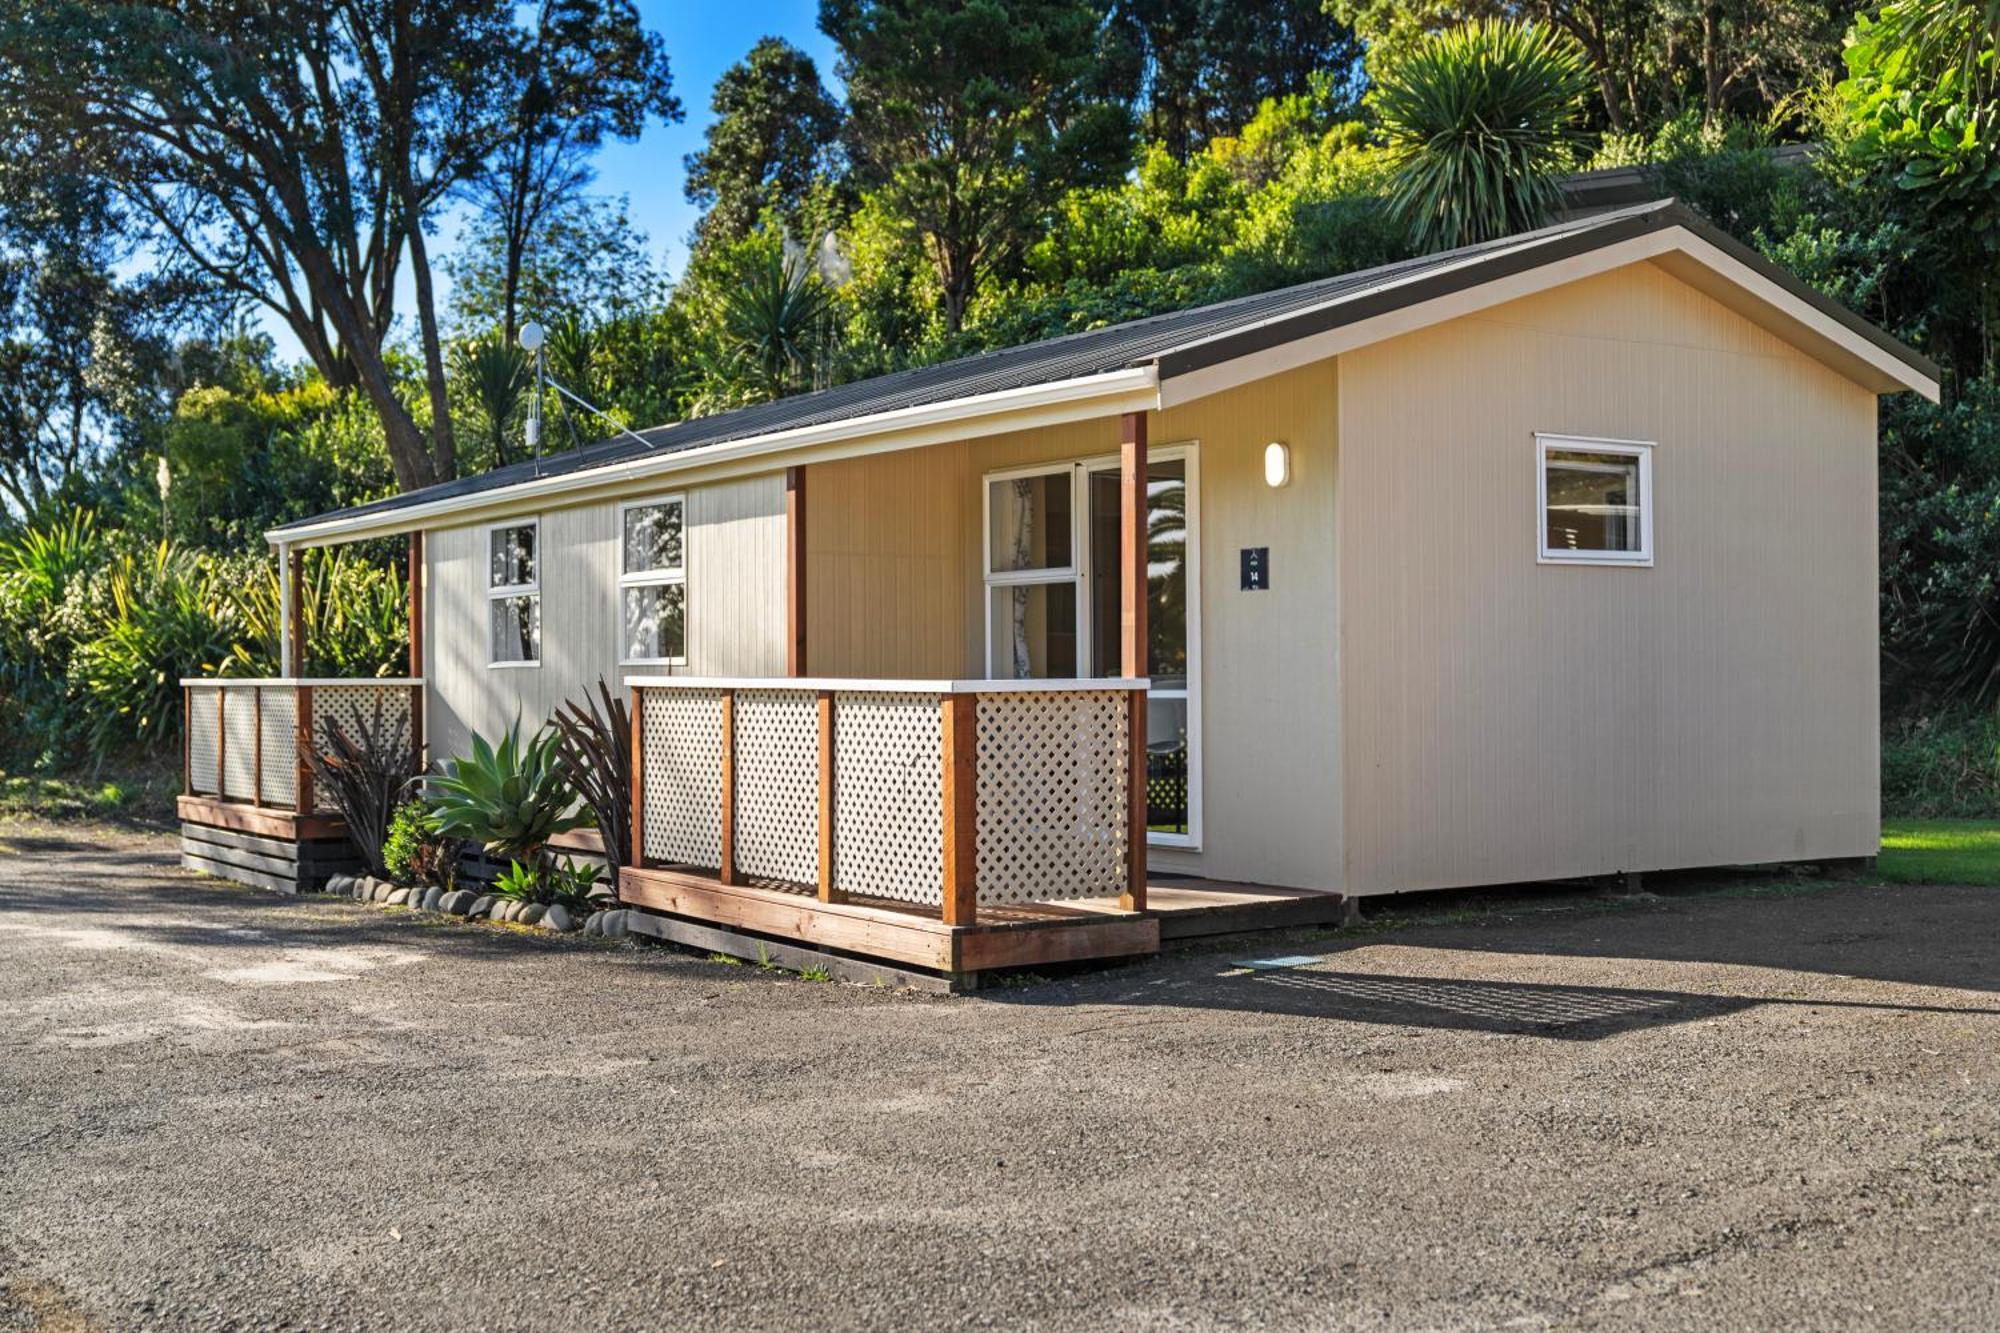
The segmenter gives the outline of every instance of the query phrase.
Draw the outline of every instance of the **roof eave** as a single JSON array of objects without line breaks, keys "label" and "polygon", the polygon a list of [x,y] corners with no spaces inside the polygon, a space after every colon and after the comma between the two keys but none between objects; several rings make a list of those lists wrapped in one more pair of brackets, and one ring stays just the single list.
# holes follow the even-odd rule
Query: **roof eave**
[{"label": "roof eave", "polygon": [[668,453],[634,456],[601,466],[553,475],[488,490],[300,521],[268,530],[264,535],[271,546],[325,545],[393,535],[469,520],[494,511],[517,511],[550,500],[576,503],[599,492],[691,473],[740,475],[770,470],[776,456],[807,454],[814,458],[839,457],[908,448],[1041,425],[1158,408],[1158,372],[1152,365],[1144,365],[747,437]]}]

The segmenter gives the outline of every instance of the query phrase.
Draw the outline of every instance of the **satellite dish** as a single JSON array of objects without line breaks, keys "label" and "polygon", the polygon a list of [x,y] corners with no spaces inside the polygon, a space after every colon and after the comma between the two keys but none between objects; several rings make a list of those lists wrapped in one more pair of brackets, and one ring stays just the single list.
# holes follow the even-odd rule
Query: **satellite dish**
[{"label": "satellite dish", "polygon": [[543,346],[545,339],[545,331],[539,323],[529,321],[520,328],[518,338],[521,347],[531,353],[538,351]]}]

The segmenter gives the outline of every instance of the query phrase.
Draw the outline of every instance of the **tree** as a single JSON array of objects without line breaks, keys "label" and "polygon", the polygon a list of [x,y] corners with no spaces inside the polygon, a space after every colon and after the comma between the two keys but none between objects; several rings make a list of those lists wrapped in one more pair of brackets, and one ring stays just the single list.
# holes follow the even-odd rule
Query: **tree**
[{"label": "tree", "polygon": [[810,229],[801,225],[817,180],[835,174],[842,110],[823,88],[816,64],[805,52],[780,38],[767,36],[756,43],[744,60],[726,70],[716,84],[711,103],[715,118],[706,131],[704,149],[686,157],[686,199],[707,209],[697,230],[700,244],[736,242],[749,234],[763,216],[772,215],[798,235]]},{"label": "tree", "polygon": [[63,146],[24,123],[6,126],[14,153],[0,165],[0,500],[29,518],[80,486],[86,470],[129,435],[135,423],[161,415],[173,353],[171,327],[212,313],[212,303],[199,283],[121,276],[131,257],[119,211],[102,185],[78,173]]},{"label": "tree", "polygon": [[1761,119],[1781,114],[1796,125],[1798,90],[1839,71],[1842,33],[1851,8],[1823,0],[1417,0],[1330,0],[1331,11],[1367,41],[1371,66],[1386,67],[1400,60],[1425,38],[1468,20],[1508,18],[1551,28],[1574,39],[1587,57],[1596,93],[1593,119],[1616,134],[1641,133],[1692,107],[1712,127],[1729,117]]},{"label": "tree", "polygon": [[839,71],[848,91],[847,147],[858,183],[919,233],[940,282],[946,327],[955,333],[988,269],[1019,255],[1043,212],[1066,188],[1118,180],[1131,159],[1131,122],[1126,107],[1092,90],[1099,28],[1099,10],[1087,0],[820,0],[820,26],[842,51]]},{"label": "tree", "polygon": [[833,295],[814,264],[811,253],[769,228],[751,234],[711,259],[693,285],[692,302],[706,317],[695,329],[703,381],[693,409],[701,414],[773,399],[823,386],[830,370],[829,351],[833,336]]},{"label": "tree", "polygon": [[533,390],[533,369],[525,353],[512,342],[495,336],[463,341],[454,348],[454,369],[461,387],[469,393],[473,409],[483,424],[495,467],[510,464],[508,439],[513,425]]},{"label": "tree", "polygon": [[523,282],[530,273],[551,268],[544,257],[559,229],[585,230],[598,221],[584,195],[595,176],[588,161],[607,138],[635,140],[652,118],[667,124],[682,119],[682,106],[672,92],[671,72],[659,38],[643,28],[631,0],[539,0],[532,23],[499,70],[505,129],[497,150],[465,184],[464,193],[483,213],[476,230],[492,257],[492,279],[502,340],[511,343],[516,335]]},{"label": "tree", "polygon": [[1572,166],[1581,137],[1580,112],[1591,87],[1583,56],[1574,41],[1551,31],[1505,21],[1476,21],[1425,40],[1379,76],[1372,103],[1388,136],[1394,174],[1392,205],[1425,249],[1444,249],[1511,234],[1540,224],[1559,198],[1558,175]]},{"label": "tree", "polygon": [[[649,238],[630,224],[624,200],[580,195],[561,200],[546,210],[534,237],[516,253],[497,216],[487,213],[471,220],[445,266],[452,279],[452,313],[459,330],[498,330],[502,341],[515,341],[507,331],[509,319],[550,321],[565,311],[600,319],[643,307],[654,299],[662,282],[648,253]],[[513,315],[509,316],[510,284]]]},{"label": "tree", "polygon": [[[0,96],[89,147],[93,169],[182,264],[282,317],[330,383],[359,385],[382,418],[391,461],[404,488],[426,485],[454,474],[455,460],[424,230],[439,201],[483,160],[493,143],[492,69],[507,59],[515,38],[510,7],[495,0],[342,0],[330,6],[297,0],[186,0],[151,6],[25,0],[0,19]],[[432,413],[428,438],[403,402],[385,356],[403,263],[410,265]]]},{"label": "tree", "polygon": [[1225,0],[1114,0],[1108,22],[1115,44],[1110,56],[1114,87],[1143,106],[1142,129],[1176,158],[1184,160],[1216,136],[1232,133],[1252,118],[1263,101],[1306,93],[1318,81],[1330,85],[1335,101],[1350,108],[1359,96],[1362,46],[1350,28],[1316,0],[1279,0],[1253,6]]}]

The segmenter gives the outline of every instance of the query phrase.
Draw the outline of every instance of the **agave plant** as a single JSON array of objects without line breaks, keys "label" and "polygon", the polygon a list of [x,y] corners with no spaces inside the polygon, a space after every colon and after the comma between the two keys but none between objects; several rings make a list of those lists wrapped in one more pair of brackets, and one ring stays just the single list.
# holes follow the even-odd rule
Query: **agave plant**
[{"label": "agave plant", "polygon": [[1560,197],[1558,177],[1572,166],[1582,133],[1581,113],[1591,85],[1586,59],[1576,41],[1551,29],[1504,20],[1471,22],[1431,36],[1379,75],[1371,102],[1388,136],[1393,168],[1391,206],[1425,250],[1444,249],[1496,238],[1541,225]]},{"label": "agave plant", "polygon": [[471,756],[448,761],[442,774],[427,781],[436,833],[478,844],[490,853],[537,864],[546,843],[557,834],[583,826],[590,817],[581,811],[560,751],[561,734],[545,727],[523,742],[516,719],[495,747],[474,733]]},{"label": "agave plant", "polygon": [[604,708],[600,714],[597,701],[586,696],[582,706],[571,700],[558,709],[551,723],[561,736],[561,755],[573,782],[604,840],[607,859],[614,874],[625,863],[629,843],[632,782],[630,716],[625,702],[615,696],[601,676],[596,687]]},{"label": "agave plant", "polygon": [[421,771],[406,719],[388,720],[382,699],[377,697],[371,715],[362,715],[357,707],[349,720],[353,728],[330,716],[321,722],[322,740],[307,753],[318,787],[332,795],[341,812],[348,837],[373,875],[386,875],[385,844],[398,808]]}]

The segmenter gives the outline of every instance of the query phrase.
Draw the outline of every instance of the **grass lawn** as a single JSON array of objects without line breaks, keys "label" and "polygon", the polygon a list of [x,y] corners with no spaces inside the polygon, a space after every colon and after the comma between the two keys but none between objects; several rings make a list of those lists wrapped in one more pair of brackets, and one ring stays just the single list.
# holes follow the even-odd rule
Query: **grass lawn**
[{"label": "grass lawn", "polygon": [[2000,885],[2000,820],[1884,820],[1878,870],[1883,879],[1894,883],[1934,883]]},{"label": "grass lawn", "polygon": [[91,778],[8,773],[0,769],[0,820],[15,819],[71,820],[82,819],[122,819],[153,823],[170,821],[173,811],[173,797],[178,788],[178,775],[161,770],[122,771]]}]

